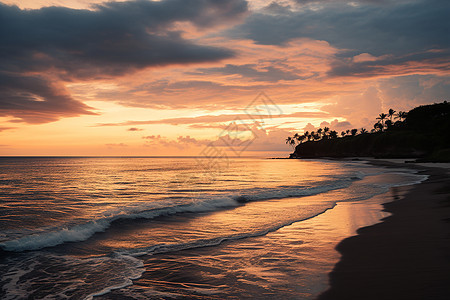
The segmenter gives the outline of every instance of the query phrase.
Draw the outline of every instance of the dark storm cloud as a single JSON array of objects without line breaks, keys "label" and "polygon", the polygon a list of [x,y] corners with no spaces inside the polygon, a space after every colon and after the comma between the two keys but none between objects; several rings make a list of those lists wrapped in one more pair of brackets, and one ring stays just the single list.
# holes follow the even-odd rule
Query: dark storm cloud
[{"label": "dark storm cloud", "polygon": [[244,78],[248,78],[254,81],[258,81],[277,82],[281,80],[294,80],[304,78],[290,71],[285,71],[279,68],[271,66],[262,68],[260,70],[256,69],[257,65],[253,64],[239,65],[228,64],[223,67],[207,68],[199,68],[194,74],[208,75],[212,74],[235,75],[239,75]]},{"label": "dark storm cloud", "polygon": [[369,53],[376,56],[387,54],[398,55],[419,52],[434,48],[444,49],[450,46],[448,35],[450,31],[450,22],[448,16],[450,12],[450,1],[444,0],[413,0],[409,1],[359,1],[355,6],[343,3],[345,1],[313,1],[324,5],[313,8],[306,6],[296,10],[286,8],[282,15],[261,12],[250,15],[245,23],[234,28],[230,34],[235,37],[248,38],[260,44],[273,45],[282,45],[296,38],[310,38],[318,40],[325,40],[335,47],[348,50],[343,56],[349,56],[364,53]]},{"label": "dark storm cloud", "polygon": [[62,87],[52,83],[40,77],[36,76],[12,75],[0,71],[0,116],[6,116],[11,115],[24,121],[30,123],[41,123],[54,121],[61,117],[65,117],[74,116],[82,114],[95,114],[89,111],[88,106],[71,98],[69,94]]},{"label": "dark storm cloud", "polygon": [[[180,63],[215,61],[235,55],[231,50],[197,44],[182,37],[182,32],[173,29],[176,22],[188,22],[199,28],[207,28],[239,18],[247,12],[247,3],[243,0],[177,0],[151,1],[138,0],[126,2],[111,2],[95,6],[95,10],[79,10],[62,7],[47,7],[36,10],[22,10],[15,6],[8,6],[0,3],[0,71],[9,75],[9,81],[15,78],[20,81],[13,84],[14,88],[2,92],[0,100],[0,113],[24,119],[26,121],[34,120],[32,110],[44,122],[63,116],[83,114],[88,112],[87,107],[67,96],[59,98],[51,94],[45,74],[50,72],[60,80],[87,79],[116,76],[147,67]],[[26,81],[39,81],[41,86],[48,85],[45,93],[35,94],[33,88],[27,88]],[[36,74],[33,78],[20,75],[28,72]],[[43,96],[44,101],[35,101]],[[53,111],[49,104],[55,105]],[[19,106],[21,114],[17,113]]]}]

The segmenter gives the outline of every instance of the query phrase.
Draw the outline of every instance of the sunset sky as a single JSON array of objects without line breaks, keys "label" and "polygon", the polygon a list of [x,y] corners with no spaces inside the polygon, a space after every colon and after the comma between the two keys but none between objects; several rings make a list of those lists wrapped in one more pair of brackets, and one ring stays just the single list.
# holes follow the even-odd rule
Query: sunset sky
[{"label": "sunset sky", "polygon": [[370,130],[377,115],[388,110],[405,111],[419,105],[450,100],[450,0],[288,0],[271,1],[255,0],[179,0],[106,2],[99,0],[0,0],[0,155],[200,155],[212,144],[232,155],[285,156],[292,150],[283,142],[288,135],[326,125],[338,131],[364,127]]}]

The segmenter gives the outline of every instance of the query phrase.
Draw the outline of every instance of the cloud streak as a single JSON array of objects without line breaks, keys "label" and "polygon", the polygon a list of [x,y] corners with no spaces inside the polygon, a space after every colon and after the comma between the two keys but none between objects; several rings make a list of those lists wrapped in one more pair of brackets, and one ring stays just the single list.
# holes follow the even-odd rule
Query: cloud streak
[{"label": "cloud streak", "polygon": [[[122,122],[118,123],[102,123],[95,125],[95,127],[110,126],[121,126],[140,125],[163,124],[177,125],[184,124],[214,123],[223,122],[230,122],[236,120],[250,120],[255,117],[247,114],[223,114],[221,115],[209,115],[194,117],[190,117],[172,118],[157,120],[131,121]],[[257,115],[256,117],[259,119],[290,118],[324,118],[330,116],[324,112],[296,112],[296,113],[276,115]]]}]

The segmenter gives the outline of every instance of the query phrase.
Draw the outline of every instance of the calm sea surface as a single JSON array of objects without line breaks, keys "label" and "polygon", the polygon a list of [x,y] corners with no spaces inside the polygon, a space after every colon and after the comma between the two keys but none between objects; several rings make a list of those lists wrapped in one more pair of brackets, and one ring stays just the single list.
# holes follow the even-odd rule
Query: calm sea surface
[{"label": "calm sea surface", "polygon": [[279,160],[240,158],[216,161],[192,158],[0,158],[0,299],[91,299],[168,299],[172,298],[213,299],[273,298],[310,299],[324,286],[323,264],[332,263],[313,246],[320,241],[320,235],[309,225],[326,211],[334,208],[336,203],[362,201],[387,192],[390,187],[412,184],[426,179],[410,170],[379,168],[357,161],[298,160]]}]

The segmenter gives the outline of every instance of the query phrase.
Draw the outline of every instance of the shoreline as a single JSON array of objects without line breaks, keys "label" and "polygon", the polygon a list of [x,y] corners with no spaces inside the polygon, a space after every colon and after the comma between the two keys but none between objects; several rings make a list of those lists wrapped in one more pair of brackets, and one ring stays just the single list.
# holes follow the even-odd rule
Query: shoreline
[{"label": "shoreline", "polygon": [[364,299],[450,299],[450,287],[448,283],[450,267],[450,179],[447,169],[413,164],[409,164],[379,160],[367,159],[371,164],[388,167],[397,167],[412,168],[430,176],[427,180],[411,186],[407,193],[399,199],[383,203],[383,210],[391,214],[379,223],[358,229],[357,235],[342,240],[335,249],[342,255],[329,276],[329,288],[318,296],[318,300]]}]

